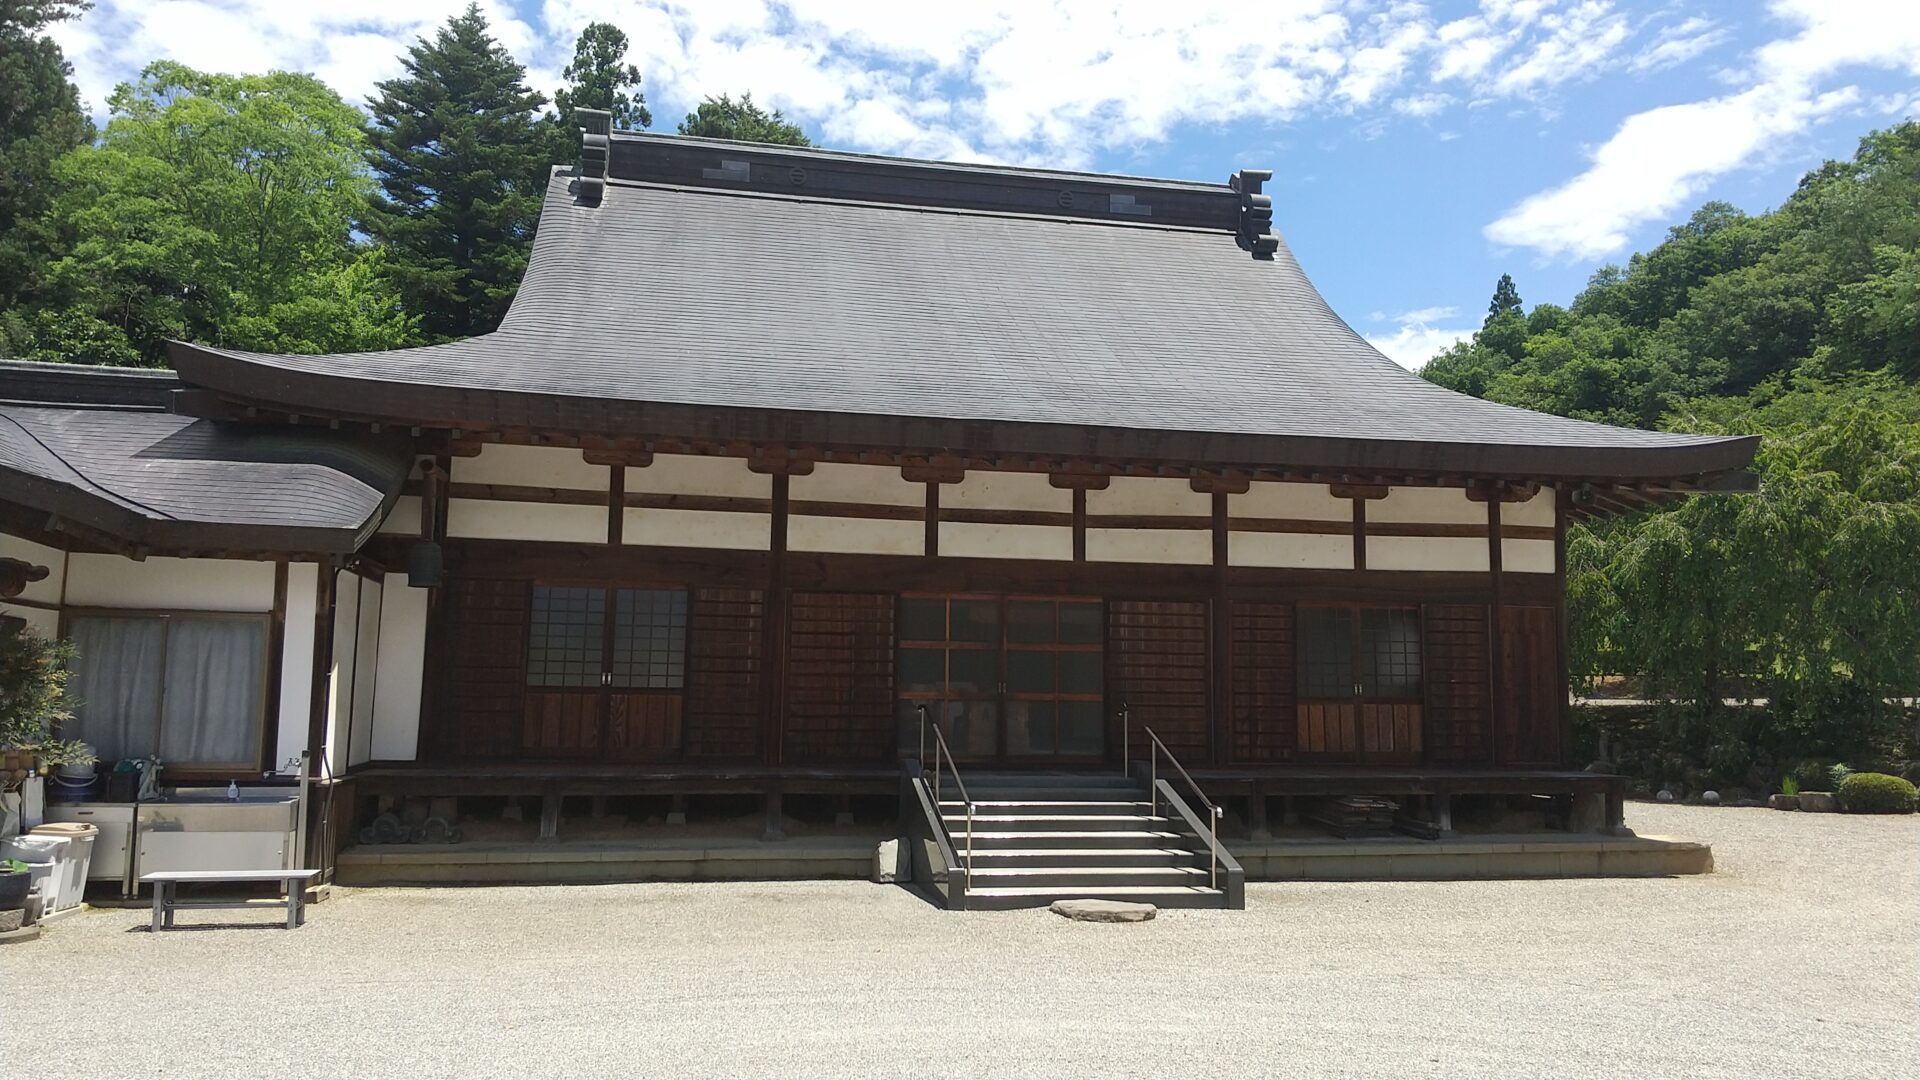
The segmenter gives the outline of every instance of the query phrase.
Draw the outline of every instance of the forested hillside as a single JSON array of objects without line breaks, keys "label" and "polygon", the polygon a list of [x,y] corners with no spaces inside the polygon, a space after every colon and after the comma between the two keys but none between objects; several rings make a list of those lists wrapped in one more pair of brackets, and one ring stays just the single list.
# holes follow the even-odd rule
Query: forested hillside
[{"label": "forested hillside", "polygon": [[[1759,494],[1694,498],[1671,508],[1572,531],[1569,558],[1575,680],[1618,674],[1643,676],[1643,691],[1668,704],[1655,753],[1665,760],[1639,763],[1649,777],[1677,776],[1684,765],[1736,784],[1753,766],[1808,755],[1858,759],[1909,755],[1912,731],[1899,699],[1920,693],[1920,241],[1920,122],[1866,136],[1855,158],[1813,170],[1779,209],[1756,215],[1710,202],[1653,249],[1596,272],[1570,306],[1523,306],[1513,281],[1502,279],[1482,331],[1432,360],[1421,372],[1436,383],[1510,404],[1617,424],[1688,431],[1763,434]],[[1726,708],[1722,701],[1753,695],[1770,700],[1765,711]]]},{"label": "forested hillside", "polygon": [[[86,0],[0,1],[0,356],[104,364],[159,365],[170,337],[266,351],[329,352],[428,344],[490,331],[505,313],[524,269],[550,166],[578,157],[577,108],[609,109],[623,127],[652,123],[624,32],[605,22],[584,26],[553,103],[527,86],[525,68],[497,41],[476,5],[408,48],[401,73],[365,102],[350,102],[313,76],[294,73],[211,74],[159,60],[111,95],[105,128],[96,132],[71,82],[72,70],[45,30],[56,21],[86,17]],[[744,97],[709,98],[679,124],[681,133],[806,145],[801,129]]]}]

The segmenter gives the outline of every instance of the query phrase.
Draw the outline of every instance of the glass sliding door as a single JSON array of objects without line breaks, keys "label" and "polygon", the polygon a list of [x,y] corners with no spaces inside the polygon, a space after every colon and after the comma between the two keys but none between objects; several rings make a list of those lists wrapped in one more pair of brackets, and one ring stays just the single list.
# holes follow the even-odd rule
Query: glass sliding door
[{"label": "glass sliding door", "polygon": [[914,725],[920,705],[940,721],[951,751],[960,759],[1018,764],[1101,760],[1106,752],[1106,711],[1104,705],[1104,616],[1100,601],[1036,597],[906,596],[900,599],[898,681],[905,745],[915,742]]}]

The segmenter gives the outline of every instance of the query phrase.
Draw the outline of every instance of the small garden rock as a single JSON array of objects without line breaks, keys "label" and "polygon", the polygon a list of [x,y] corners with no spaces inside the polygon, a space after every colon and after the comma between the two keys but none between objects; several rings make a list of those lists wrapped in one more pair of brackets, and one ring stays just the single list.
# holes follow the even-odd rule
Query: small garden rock
[{"label": "small garden rock", "polygon": [[1157,908],[1151,904],[1092,899],[1055,901],[1050,908],[1055,914],[1080,921],[1119,923],[1141,922],[1152,920],[1157,915]]},{"label": "small garden rock", "polygon": [[1701,799],[1707,806],[1719,805],[1721,801],[1721,797],[1719,792],[1714,790],[1709,790],[1702,793]]},{"label": "small garden rock", "polygon": [[1663,788],[1655,795],[1656,801],[1663,803],[1672,803],[1676,801],[1676,796],[1674,792],[1668,789]]},{"label": "small garden rock", "polygon": [[1802,791],[1798,797],[1799,809],[1805,812],[1824,813],[1832,813],[1838,810],[1837,801],[1832,793],[1824,792],[1810,792]]},{"label": "small garden rock", "polygon": [[1800,810],[1800,799],[1798,795],[1777,794],[1769,796],[1768,805],[1774,810],[1795,811]]}]

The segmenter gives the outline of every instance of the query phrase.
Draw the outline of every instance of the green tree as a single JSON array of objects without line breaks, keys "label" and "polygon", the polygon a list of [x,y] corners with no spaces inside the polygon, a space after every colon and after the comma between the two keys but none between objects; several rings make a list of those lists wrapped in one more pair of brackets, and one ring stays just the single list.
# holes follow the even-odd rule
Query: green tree
[{"label": "green tree", "polygon": [[1503,273],[1499,279],[1489,305],[1488,316],[1483,325],[1490,324],[1501,315],[1511,313],[1518,314],[1522,312],[1523,304],[1511,275]]},{"label": "green tree", "polygon": [[48,253],[42,219],[51,202],[53,163],[63,154],[93,137],[93,125],[80,106],[77,90],[70,80],[72,70],[57,44],[40,33],[51,23],[77,16],[91,5],[85,0],[0,0],[0,268],[0,311],[10,308],[35,288]]},{"label": "green tree", "polygon": [[709,96],[679,124],[679,134],[729,140],[804,146],[814,145],[798,125],[786,120],[778,110],[768,112],[753,102],[750,93],[735,100],[726,95],[716,98]]},{"label": "green tree", "polygon": [[573,58],[562,72],[567,84],[555,94],[555,110],[562,128],[571,135],[575,134],[574,110],[581,108],[597,109],[611,112],[615,129],[636,130],[651,126],[652,117],[640,88],[642,80],[638,68],[625,60],[630,41],[619,28],[604,22],[588,24],[578,37]]},{"label": "green tree", "polygon": [[385,249],[392,277],[428,340],[441,341],[484,333],[495,329],[508,308],[523,273],[546,185],[550,142],[537,119],[545,99],[524,85],[525,70],[492,36],[476,4],[441,27],[431,41],[421,38],[403,56],[404,76],[378,83],[379,94],[369,100],[371,157],[382,191],[365,226]]},{"label": "green tree", "polygon": [[[56,303],[24,320],[27,353],[49,359],[160,362],[169,337],[273,351],[327,351],[391,347],[407,340],[408,327],[385,280],[354,266],[362,253],[353,240],[353,222],[366,210],[370,191],[358,112],[312,76],[278,72],[253,77],[204,74],[173,62],[157,62],[111,96],[111,118],[98,144],[71,150],[55,166],[56,191],[49,218],[67,252],[48,267],[47,280]],[[289,334],[276,313],[295,302],[322,308],[305,332]]]}]

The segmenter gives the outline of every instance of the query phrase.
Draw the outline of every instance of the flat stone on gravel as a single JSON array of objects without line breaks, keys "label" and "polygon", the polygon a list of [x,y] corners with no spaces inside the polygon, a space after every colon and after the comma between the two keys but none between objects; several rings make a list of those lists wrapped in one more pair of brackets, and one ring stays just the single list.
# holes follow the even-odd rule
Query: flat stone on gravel
[{"label": "flat stone on gravel", "polygon": [[1152,904],[1093,899],[1058,900],[1052,904],[1050,910],[1059,915],[1079,921],[1114,923],[1142,922],[1154,919],[1158,909]]}]

